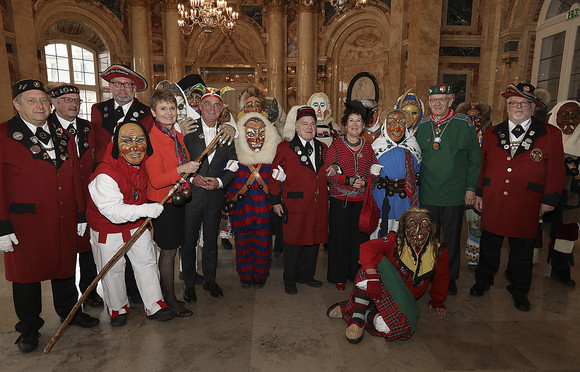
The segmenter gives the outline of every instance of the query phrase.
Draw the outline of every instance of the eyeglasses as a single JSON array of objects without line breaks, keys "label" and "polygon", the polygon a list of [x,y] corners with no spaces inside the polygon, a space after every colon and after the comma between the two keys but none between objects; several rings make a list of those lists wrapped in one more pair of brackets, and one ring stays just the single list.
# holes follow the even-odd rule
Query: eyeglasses
[{"label": "eyeglasses", "polygon": [[436,102],[441,103],[446,102],[450,99],[448,98],[431,98],[430,97],[429,102],[434,103]]},{"label": "eyeglasses", "polygon": [[77,98],[78,99],[74,99],[69,97],[60,97],[58,98],[64,101],[64,102],[68,104],[73,103],[73,102],[77,104],[81,104],[83,101],[84,100]]},{"label": "eyeglasses", "polygon": [[110,82],[115,88],[119,88],[123,87],[127,89],[132,88],[136,84],[132,82],[128,82],[124,83],[115,81],[116,82]]},{"label": "eyeglasses", "polygon": [[533,102],[531,101],[523,101],[521,102],[508,102],[508,105],[512,108],[514,108],[518,106],[525,108],[526,108],[533,104]]}]

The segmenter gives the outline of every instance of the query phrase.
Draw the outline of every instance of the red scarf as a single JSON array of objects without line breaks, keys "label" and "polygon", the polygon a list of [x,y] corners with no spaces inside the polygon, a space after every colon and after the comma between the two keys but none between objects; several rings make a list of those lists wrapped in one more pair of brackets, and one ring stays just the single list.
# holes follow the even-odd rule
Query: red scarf
[{"label": "red scarf", "polygon": [[434,124],[438,125],[442,123],[445,122],[455,116],[456,113],[457,112],[450,108],[446,115],[442,118],[443,119],[436,120],[432,113],[430,117],[431,122],[436,123]]}]

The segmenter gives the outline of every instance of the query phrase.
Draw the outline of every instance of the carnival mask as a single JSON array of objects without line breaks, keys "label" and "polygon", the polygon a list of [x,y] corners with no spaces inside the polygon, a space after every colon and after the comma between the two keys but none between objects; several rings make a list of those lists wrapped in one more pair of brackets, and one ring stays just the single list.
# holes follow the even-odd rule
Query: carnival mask
[{"label": "carnival mask", "polygon": [[260,100],[258,97],[257,97],[252,96],[247,98],[244,104],[244,111],[247,113],[254,112],[258,112],[258,113],[262,112],[262,108]]},{"label": "carnival mask", "polygon": [[564,135],[570,135],[574,132],[576,128],[580,123],[580,106],[572,102],[568,102],[560,107],[557,113],[556,123],[561,129]]},{"label": "carnival mask", "polygon": [[185,120],[188,116],[187,111],[187,106],[185,102],[185,100],[182,95],[178,95],[176,96],[175,96],[177,103],[177,121]]},{"label": "carnival mask", "polygon": [[396,143],[398,143],[404,138],[406,129],[407,129],[406,120],[404,115],[400,113],[394,112],[387,117],[386,121],[386,125],[387,133],[390,139]]},{"label": "carnival mask", "polygon": [[228,107],[224,107],[220,116],[218,120],[220,124],[230,122],[231,117],[231,113]]},{"label": "carnival mask", "polygon": [[328,112],[328,103],[324,96],[320,95],[316,95],[313,100],[311,105],[314,109],[316,114],[317,121],[322,121],[326,119]]},{"label": "carnival mask", "polygon": [[188,103],[195,111],[199,112],[200,108],[199,107],[201,100],[203,92],[199,89],[195,87],[191,87],[187,89],[186,88],[185,94],[187,98]]},{"label": "carnival mask", "polygon": [[414,122],[410,125],[413,126],[418,123],[416,122],[418,121],[421,114],[420,110],[416,104],[415,105],[415,101],[407,101],[403,103],[404,105],[402,108],[402,110],[406,111],[410,114],[413,121]]},{"label": "carnival mask", "polygon": [[266,103],[264,109],[264,110],[268,115],[268,120],[273,123],[276,121],[279,115],[279,111],[278,104],[277,100],[275,98],[273,99],[266,99]]},{"label": "carnival mask", "polygon": [[369,118],[368,122],[366,126],[368,128],[372,128],[376,123],[378,119],[379,115],[377,102],[373,100],[369,100],[371,101],[373,105],[368,114]]},{"label": "carnival mask", "polygon": [[266,128],[265,124],[261,121],[252,118],[245,124],[246,134],[246,140],[249,146],[253,151],[258,152],[262,149],[265,139],[265,132]]},{"label": "carnival mask", "polygon": [[482,117],[481,113],[478,109],[472,108],[470,108],[466,113],[466,115],[470,117],[471,121],[477,132],[481,131],[481,121]]},{"label": "carnival mask", "polygon": [[122,126],[119,131],[118,138],[118,146],[119,152],[128,164],[136,166],[141,164],[145,156],[148,146],[144,132],[139,125],[131,123]]},{"label": "carnival mask", "polygon": [[410,212],[406,219],[405,231],[407,242],[414,248],[420,248],[424,246],[428,240],[430,233],[430,228],[431,222],[427,213],[423,212]]}]

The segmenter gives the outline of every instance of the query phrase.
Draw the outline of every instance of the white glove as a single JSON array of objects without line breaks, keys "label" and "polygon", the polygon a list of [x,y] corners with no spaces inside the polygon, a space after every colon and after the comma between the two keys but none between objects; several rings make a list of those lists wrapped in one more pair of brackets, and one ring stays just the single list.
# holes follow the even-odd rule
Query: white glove
[{"label": "white glove", "polygon": [[12,252],[14,250],[13,245],[13,244],[17,244],[19,243],[14,233],[11,233],[11,234],[0,236],[0,251],[8,252]]},{"label": "white glove", "polygon": [[282,166],[278,166],[277,168],[272,171],[272,177],[276,180],[280,182],[284,182],[286,178],[286,175],[284,171],[281,167]]},{"label": "white glove", "polygon": [[236,172],[237,172],[239,168],[238,161],[234,160],[229,160],[226,165],[225,170],[228,170],[235,173]]},{"label": "white glove", "polygon": [[372,164],[370,170],[371,175],[376,176],[380,175],[381,170],[383,167],[382,165],[376,164]]},{"label": "white glove", "polygon": [[158,203],[147,203],[149,204],[145,204],[141,205],[141,206],[143,217],[147,217],[156,218],[163,212],[163,205],[162,205]]},{"label": "white glove", "polygon": [[77,233],[79,237],[82,237],[85,233],[87,226],[87,222],[83,222],[85,223],[78,223],[77,226]]}]

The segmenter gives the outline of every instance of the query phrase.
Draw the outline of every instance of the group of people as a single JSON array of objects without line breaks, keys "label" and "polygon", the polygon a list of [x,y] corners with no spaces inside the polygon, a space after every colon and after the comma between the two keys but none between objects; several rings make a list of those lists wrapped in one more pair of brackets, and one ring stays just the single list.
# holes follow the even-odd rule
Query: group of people
[{"label": "group of people", "polygon": [[[323,283],[315,278],[319,245],[328,244],[327,280],[342,292],[349,281],[354,283],[349,300],[330,306],[327,316],[346,320],[348,342],[360,343],[365,330],[390,340],[412,337],[419,313],[416,301],[430,287],[430,306],[444,316],[446,295],[456,295],[460,261],[460,236],[466,206],[478,217],[478,249],[470,249],[476,281],[469,294],[480,297],[488,290],[499,267],[500,251],[504,236],[509,238],[508,288],[517,309],[528,312],[533,250],[540,217],[560,205],[565,173],[569,174],[567,207],[578,192],[577,152],[567,149],[565,162],[560,129],[531,117],[536,106],[543,106],[530,84],[511,84],[500,94],[507,98],[507,121],[487,129],[480,117],[490,114],[475,104],[460,114],[451,108],[455,98],[449,85],[437,85],[429,88],[430,117],[423,117],[423,103],[411,89],[400,97],[394,108],[380,112],[374,100],[347,101],[339,124],[335,123],[326,93],[314,93],[308,104],[292,107],[286,116],[280,103],[252,86],[242,92],[237,122],[222,99],[230,87],[218,89],[207,86],[199,75],[190,74],[178,82],[160,82],[145,106],[134,95],[148,86],[146,79],[125,65],[112,65],[101,74],[114,98],[93,105],[90,122],[79,118],[80,88],[67,83],[46,90],[42,82],[30,79],[20,81],[13,86],[13,102],[18,114],[0,126],[0,247],[5,253],[6,279],[12,282],[19,337],[16,342],[22,353],[36,350],[42,324],[40,282],[51,279],[55,311],[64,320],[78,298],[74,275],[78,252],[82,292],[148,217],[153,222],[101,279],[100,292],[92,291],[86,301],[91,306],[106,306],[112,327],[125,326],[132,303],[142,302],[147,318],[162,321],[194,314],[185,304],[197,301],[196,283],[216,299],[225,295],[216,280],[219,236],[225,249],[232,234],[235,241],[236,267],[242,288],[262,288],[267,282],[273,249],[284,254],[284,291],[291,296],[298,293],[297,283],[320,288]],[[579,227],[564,207],[554,219],[549,259],[553,278],[571,286],[568,264]],[[175,258],[181,260],[181,276],[185,284],[182,301],[175,295]],[[91,328],[100,321],[81,311],[71,324]],[[561,127],[565,136],[573,136],[579,120]],[[201,249],[201,275],[198,271],[198,245]],[[44,185],[40,193],[31,186]],[[566,108],[579,111],[580,105]],[[564,117],[558,110],[553,116]]]}]

